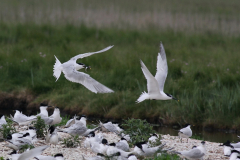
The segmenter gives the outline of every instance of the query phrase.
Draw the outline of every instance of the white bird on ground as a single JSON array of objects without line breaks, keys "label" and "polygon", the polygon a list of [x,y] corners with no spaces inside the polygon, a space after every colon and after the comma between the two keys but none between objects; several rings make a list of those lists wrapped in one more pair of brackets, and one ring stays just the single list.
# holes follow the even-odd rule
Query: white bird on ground
[{"label": "white bird on ground", "polygon": [[238,150],[232,150],[231,152],[230,159],[228,160],[237,160],[240,153]]},{"label": "white bird on ground", "polygon": [[167,76],[168,70],[167,61],[165,51],[161,41],[160,44],[160,53],[158,53],[157,67],[157,71],[155,77],[153,77],[153,76],[142,61],[140,59],[141,66],[142,72],[143,70],[144,75],[147,80],[147,85],[148,93],[147,93],[144,91],[137,100],[136,102],[139,103],[147,99],[154,100],[172,100],[170,99],[178,100],[171,95],[166,93],[165,94],[163,90],[164,88],[164,84]]},{"label": "white bird on ground", "polygon": [[56,62],[53,69],[53,75],[56,79],[56,81],[57,81],[61,74],[61,72],[63,72],[65,76],[65,78],[72,82],[79,83],[85,86],[86,88],[95,93],[109,93],[114,92],[114,91],[103,85],[92,78],[87,74],[82,72],[78,72],[78,70],[83,68],[88,69],[88,68],[91,69],[90,66],[86,66],[85,64],[76,62],[77,60],[78,59],[90,56],[94,54],[101,53],[106,51],[112,48],[114,46],[110,46],[102,50],[96,52],[92,52],[76,55],[78,56],[73,57],[68,61],[62,64],[61,63],[57,58],[55,55],[56,61]]},{"label": "white bird on ground", "polygon": [[155,134],[151,134],[153,135],[148,139],[147,145],[150,146],[155,143],[156,143],[156,142],[159,138],[157,134],[153,133]]},{"label": "white bird on ground", "polygon": [[6,119],[5,121],[5,116],[3,115],[0,120],[0,129],[1,129],[3,124],[7,124]]},{"label": "white bird on ground", "polygon": [[179,154],[189,159],[195,160],[200,159],[202,159],[205,154],[206,154],[205,143],[206,142],[202,141],[200,146],[194,147],[194,148],[187,151],[185,151],[173,152]]},{"label": "white bird on ground", "polygon": [[55,154],[54,157],[50,156],[45,156],[41,155],[34,157],[35,159],[40,160],[64,160],[64,158],[63,154],[59,153],[57,154]]},{"label": "white bird on ground", "polygon": [[103,137],[104,136],[100,133],[96,135],[95,134],[93,130],[92,132],[90,132],[87,136],[87,137],[84,142],[84,147],[86,148],[90,148],[91,144],[95,143],[99,143],[99,145],[102,141]]},{"label": "white bird on ground", "polygon": [[37,156],[41,154],[45,149],[49,147],[50,146],[44,145],[46,146],[40,146],[32,149],[23,153],[19,156],[17,160],[28,160]]},{"label": "white bird on ground", "polygon": [[15,122],[16,122],[20,125],[27,125],[31,123],[32,121],[36,120],[36,116],[31,116],[29,117],[21,113],[17,110],[16,111],[14,115],[14,117],[13,117],[10,115],[11,118],[10,119],[14,121]]},{"label": "white bird on ground", "polygon": [[125,138],[121,138],[121,140],[120,141],[116,143],[116,148],[120,149],[127,152],[129,151],[129,144],[128,144],[126,139]]},{"label": "white bird on ground", "polygon": [[[47,117],[49,116],[48,114],[47,108],[52,107],[42,103],[40,104],[40,113],[38,115],[43,115]],[[37,116],[37,115],[36,116]]]},{"label": "white bird on ground", "polygon": [[224,152],[224,156],[228,156],[228,158],[231,154],[231,152],[234,148],[231,144],[229,140],[228,141],[224,143],[221,145],[218,146],[224,146],[223,150]]},{"label": "white bird on ground", "polygon": [[58,107],[55,107],[53,114],[49,117],[54,119],[53,120],[51,124],[52,125],[60,123],[62,120],[61,116],[60,115],[60,111]]},{"label": "white bird on ground", "polygon": [[109,143],[109,146],[106,151],[107,156],[113,157],[112,156],[122,159],[127,159],[130,153],[131,154],[134,152],[128,152],[124,151],[121,149],[117,148],[115,143],[111,143],[110,145]]},{"label": "white bird on ground", "polygon": [[186,124],[186,127],[181,129],[182,130],[179,130],[178,134],[181,140],[182,143],[182,138],[187,138],[187,142],[188,142],[188,138],[192,136],[192,131],[190,127],[192,126],[190,124]]},{"label": "white bird on ground", "polygon": [[65,126],[65,128],[67,128],[74,124],[76,119],[79,117],[75,115],[73,118],[68,120]]},{"label": "white bird on ground", "polygon": [[50,126],[48,130],[48,132],[45,139],[46,143],[48,143],[52,144],[56,146],[58,143],[58,136],[57,131],[56,131],[54,126]]},{"label": "white bird on ground", "polygon": [[27,133],[23,135],[24,134],[17,133],[11,134],[13,135],[9,134],[7,137],[7,142],[9,142],[9,145],[8,143],[7,147],[15,149],[15,150],[21,146],[24,145],[29,144],[27,145],[32,145],[32,138],[31,138],[29,133],[27,131]]},{"label": "white bird on ground", "polygon": [[88,158],[85,158],[82,154],[83,160],[105,160],[105,155],[101,154],[102,153],[97,153],[97,156],[92,157]]},{"label": "white bird on ground", "polygon": [[99,144],[98,142],[92,143],[90,144],[91,148],[92,151],[96,153],[106,154],[107,148],[110,147],[106,144],[108,144],[108,141],[106,139],[102,139],[102,143]]},{"label": "white bird on ground", "polygon": [[142,143],[137,143],[134,148],[133,153],[138,154],[140,156],[144,156],[148,157],[152,156],[164,146],[166,144],[162,144],[158,146],[154,147],[150,147],[144,142],[140,142]]},{"label": "white bird on ground", "polygon": [[87,130],[86,124],[85,124],[80,120],[75,120],[75,123],[68,128],[66,128],[62,129],[58,128],[58,131],[61,132],[67,133],[75,136],[76,135],[80,135],[84,134]]},{"label": "white bird on ground", "polygon": [[137,160],[137,157],[133,154],[129,154],[128,156],[128,160]]},{"label": "white bird on ground", "polygon": [[99,127],[100,126],[102,131],[105,132],[113,132],[119,134],[119,132],[117,128],[112,122],[108,121],[107,123],[103,123],[100,121]]}]

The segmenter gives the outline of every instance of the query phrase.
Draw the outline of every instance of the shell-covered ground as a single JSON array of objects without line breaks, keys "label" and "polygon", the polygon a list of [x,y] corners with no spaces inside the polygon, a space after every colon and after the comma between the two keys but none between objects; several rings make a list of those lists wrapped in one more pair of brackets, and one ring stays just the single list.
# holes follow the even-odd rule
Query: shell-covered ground
[{"label": "shell-covered ground", "polygon": [[[81,145],[76,148],[65,148],[61,143],[61,141],[55,146],[52,145],[45,150],[42,154],[43,155],[47,155],[52,156],[56,154],[57,153],[61,153],[63,154],[65,159],[68,160],[78,160],[83,159],[83,156],[87,158],[87,157],[91,157],[96,155],[96,153],[92,152],[90,148],[86,149],[83,144],[85,137],[81,137]],[[165,148],[173,148],[174,151],[182,151],[191,149],[193,145],[197,146],[201,144],[201,140],[189,139],[188,141],[185,139],[181,142],[179,138],[175,136],[166,135],[162,135],[162,142],[166,144]],[[206,147],[207,153],[204,157],[205,160],[223,160],[228,159],[230,158],[224,156],[223,153],[223,147],[219,146],[220,144],[221,143],[207,142],[206,140]],[[12,152],[12,150],[5,146],[8,143],[3,141],[4,142],[0,142],[0,157],[4,157],[6,159],[12,157],[8,154]],[[118,142],[121,138],[114,133],[107,132],[109,133],[103,133],[103,136],[107,139],[109,143],[114,142]],[[47,145],[46,144],[44,140],[38,140],[34,145],[35,147],[43,145]],[[63,139],[69,137],[69,135],[65,133],[59,132],[58,133],[59,137]],[[24,130],[24,128],[20,128],[17,130]],[[101,131],[96,131],[99,132]]]}]

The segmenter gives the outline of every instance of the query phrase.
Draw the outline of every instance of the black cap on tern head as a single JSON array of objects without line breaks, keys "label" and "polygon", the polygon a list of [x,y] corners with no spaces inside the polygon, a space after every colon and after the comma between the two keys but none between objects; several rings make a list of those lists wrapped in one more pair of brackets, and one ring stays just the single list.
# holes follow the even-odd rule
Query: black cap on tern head
[{"label": "black cap on tern head", "polygon": [[128,141],[126,139],[122,137],[121,140],[125,140]]},{"label": "black cap on tern head", "polygon": [[30,135],[28,132],[24,134],[23,137],[31,136]]},{"label": "black cap on tern head", "polygon": [[10,154],[8,155],[17,154],[16,150],[14,150],[10,153],[8,153]]},{"label": "black cap on tern head", "polygon": [[195,148],[197,148],[197,146],[193,146],[192,149]]},{"label": "black cap on tern head", "polygon": [[94,131],[91,131],[88,135],[88,137],[95,137],[95,135]]},{"label": "black cap on tern head", "polygon": [[240,152],[237,150],[233,149],[232,151],[231,149],[231,153],[238,153],[239,155]]},{"label": "black cap on tern head", "polygon": [[116,144],[114,143],[110,143],[109,146],[116,146]]},{"label": "black cap on tern head", "polygon": [[40,103],[40,106],[47,106],[47,104],[45,103]]},{"label": "black cap on tern head", "polygon": [[30,127],[27,129],[32,130],[36,130],[36,128],[32,126],[28,126]]},{"label": "black cap on tern head", "polygon": [[62,153],[58,153],[53,156],[55,157],[63,157],[63,154]]},{"label": "black cap on tern head", "polygon": [[105,157],[106,156],[101,153],[97,153],[97,156]]},{"label": "black cap on tern head", "polygon": [[12,139],[12,135],[10,134],[7,135],[7,140],[11,140]]},{"label": "black cap on tern head", "polygon": [[102,144],[108,144],[108,141],[106,139],[102,139]]},{"label": "black cap on tern head", "polygon": [[56,126],[50,126],[48,130],[50,131],[50,133],[51,135],[53,131],[54,133],[55,127]]},{"label": "black cap on tern head", "polygon": [[200,143],[204,145],[205,143],[205,141],[203,141]]}]

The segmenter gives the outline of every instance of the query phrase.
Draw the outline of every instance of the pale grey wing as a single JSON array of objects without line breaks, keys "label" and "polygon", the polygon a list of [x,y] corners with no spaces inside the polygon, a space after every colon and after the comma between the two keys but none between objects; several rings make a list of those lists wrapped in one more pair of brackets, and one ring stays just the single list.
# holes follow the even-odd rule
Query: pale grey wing
[{"label": "pale grey wing", "polygon": [[26,152],[25,152],[22,154],[21,155],[18,159],[19,160],[26,160],[37,156],[41,154],[45,149],[49,147],[50,146],[44,145],[46,146],[42,146],[34,148]]},{"label": "pale grey wing", "polygon": [[63,71],[63,72],[65,76],[69,81],[79,83],[85,86],[86,88],[95,93],[109,93],[114,92],[114,91],[103,85],[92,78],[89,75],[82,72],[78,72],[73,65],[69,65],[69,66],[64,68]]},{"label": "pale grey wing", "polygon": [[142,72],[143,70],[144,75],[147,80],[147,84],[148,92],[149,94],[153,94],[157,93],[158,94],[160,93],[158,83],[157,81],[149,71],[143,62],[140,60],[141,66]]},{"label": "pale grey wing", "polygon": [[190,129],[188,128],[183,128],[179,131],[186,135],[191,136],[192,133]]},{"label": "pale grey wing", "polygon": [[57,160],[55,158],[51,156],[46,156],[41,155],[34,157],[35,159],[40,160]]},{"label": "pale grey wing", "polygon": [[87,57],[92,55],[95,54],[104,52],[112,48],[114,46],[112,45],[113,46],[109,46],[99,51],[86,53],[82,54],[80,54],[71,58],[71,60],[72,60],[76,61],[77,59]]},{"label": "pale grey wing", "polygon": [[166,56],[164,48],[162,42],[160,44],[160,53],[158,53],[157,62],[157,71],[155,77],[155,78],[157,81],[159,86],[159,90],[162,91],[163,91],[166,78],[168,73],[168,69]]},{"label": "pale grey wing", "polygon": [[193,148],[195,149],[192,149],[188,151],[184,151],[180,152],[183,156],[185,156],[189,158],[194,158],[192,159],[196,158],[196,159],[200,158],[204,156],[204,154],[205,153],[201,152],[202,151],[197,148]]},{"label": "pale grey wing", "polygon": [[70,119],[66,124],[65,126],[66,128],[69,127],[75,123],[75,119]]}]

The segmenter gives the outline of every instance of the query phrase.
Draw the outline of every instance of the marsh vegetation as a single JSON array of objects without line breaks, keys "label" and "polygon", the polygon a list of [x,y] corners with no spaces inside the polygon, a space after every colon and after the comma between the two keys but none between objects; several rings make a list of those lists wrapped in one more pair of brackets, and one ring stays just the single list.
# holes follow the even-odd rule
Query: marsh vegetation
[{"label": "marsh vegetation", "polygon": [[[85,114],[91,116],[120,119],[131,117],[152,120],[167,124],[192,122],[192,124],[222,128],[239,128],[240,122],[239,114],[240,110],[240,89],[239,82],[240,78],[239,63],[240,37],[239,35],[239,1],[211,1],[214,5],[207,1],[191,1],[185,0],[184,4],[174,0],[170,2],[162,2],[154,1],[150,4],[144,6],[144,1],[138,1],[140,7],[133,7],[136,1],[127,2],[107,1],[97,3],[82,1],[59,2],[53,1],[45,1],[41,2],[24,0],[25,1],[2,1],[0,12],[0,73],[1,77],[0,88],[2,95],[12,94],[16,96],[27,95],[32,95],[26,98],[26,104],[27,108],[36,107],[40,102],[45,101],[52,105],[58,106],[65,112],[72,114]],[[81,62],[91,66],[93,70],[86,72],[97,80],[115,91],[113,94],[95,94],[89,91],[81,85],[67,81],[62,75],[56,83],[53,76],[54,54],[61,62],[65,62],[75,55],[92,51],[97,51],[111,45],[116,45],[108,52],[92,56],[81,60]],[[169,71],[164,91],[172,94],[181,101],[146,101],[138,104],[134,103],[142,91],[146,90],[146,81],[140,67],[139,59],[142,59],[152,74],[155,74],[157,57],[161,40],[165,48],[169,67]]]}]

